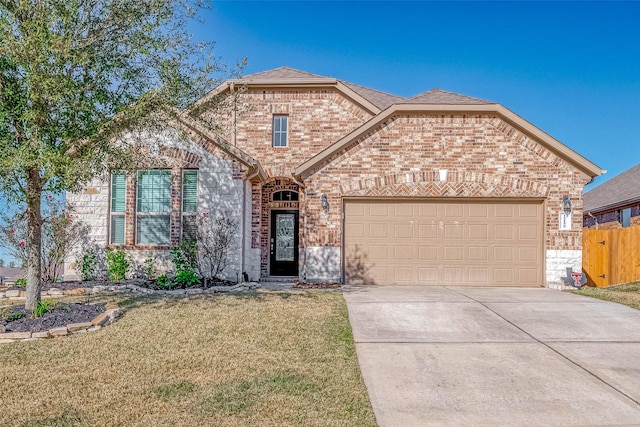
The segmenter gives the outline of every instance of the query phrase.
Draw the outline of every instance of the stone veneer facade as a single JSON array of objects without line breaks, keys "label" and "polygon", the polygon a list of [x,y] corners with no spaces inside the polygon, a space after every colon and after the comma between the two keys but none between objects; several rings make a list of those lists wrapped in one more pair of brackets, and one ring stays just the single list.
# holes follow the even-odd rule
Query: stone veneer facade
[{"label": "stone veneer facade", "polygon": [[[189,133],[190,143],[174,136],[165,138],[164,156],[173,159],[174,187],[180,189],[180,170],[187,165],[199,168],[199,209],[213,211],[222,207],[233,211],[242,228],[227,277],[234,280],[246,271],[252,281],[269,277],[269,250],[270,214],[273,209],[299,209],[299,278],[310,282],[342,281],[342,244],[343,200],[348,197],[395,198],[439,198],[532,199],[542,202],[545,215],[544,234],[546,285],[558,286],[567,266],[579,272],[581,264],[582,190],[592,176],[496,113],[487,112],[441,113],[425,110],[394,115],[372,127],[303,176],[295,176],[294,170],[381,113],[331,84],[310,87],[306,84],[252,85],[248,79],[243,92],[236,95],[237,104],[228,110],[206,117],[218,124],[228,144],[259,162],[267,176],[252,175],[235,159],[211,141],[193,132]],[[68,196],[79,216],[92,225],[91,236],[98,244],[105,245],[108,234],[109,185],[95,181],[84,192]],[[133,245],[134,194],[128,203],[127,248],[141,260],[152,250],[167,259],[168,248],[146,248]],[[288,115],[288,147],[272,147],[273,115]],[[559,231],[558,220],[564,194],[570,197],[573,209],[571,231]],[[271,199],[271,194],[282,189],[300,192],[298,202],[284,205]],[[447,182],[440,182],[438,175],[440,168],[448,171]],[[321,194],[327,194],[329,209],[322,209]],[[176,197],[173,214],[179,214],[179,201]],[[172,231],[172,240],[179,238],[178,228]]]}]

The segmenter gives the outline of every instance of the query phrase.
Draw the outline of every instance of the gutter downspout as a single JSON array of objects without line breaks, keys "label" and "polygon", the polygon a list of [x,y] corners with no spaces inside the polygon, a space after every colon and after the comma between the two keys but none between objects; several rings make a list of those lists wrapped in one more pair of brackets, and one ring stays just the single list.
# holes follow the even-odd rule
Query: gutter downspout
[{"label": "gutter downspout", "polygon": [[599,226],[597,218],[590,212],[587,212],[587,215],[595,220],[596,230],[598,230]]},{"label": "gutter downspout", "polygon": [[242,180],[242,202],[241,231],[241,260],[240,277],[242,277],[244,282],[245,266],[245,257],[246,249],[245,251],[246,233],[246,183],[249,182],[259,174],[260,169],[254,165],[255,171]]}]

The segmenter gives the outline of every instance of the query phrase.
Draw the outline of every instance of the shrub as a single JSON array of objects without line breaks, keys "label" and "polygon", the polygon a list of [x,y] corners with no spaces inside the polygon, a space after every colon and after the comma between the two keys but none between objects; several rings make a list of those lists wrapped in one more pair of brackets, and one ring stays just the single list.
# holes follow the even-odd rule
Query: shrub
[{"label": "shrub", "polygon": [[97,254],[95,248],[88,248],[83,251],[81,260],[77,261],[78,267],[81,277],[83,281],[87,281],[94,280],[96,275],[97,258]]},{"label": "shrub", "polygon": [[199,285],[201,281],[200,277],[193,271],[188,271],[184,270],[176,273],[175,282],[177,286],[188,288],[194,286]]},{"label": "shrub", "polygon": [[25,278],[18,278],[15,282],[15,286],[18,287],[26,287],[27,283],[27,279]]},{"label": "shrub", "polygon": [[198,217],[197,238],[198,259],[200,271],[205,278],[205,284],[207,279],[219,278],[230,263],[230,254],[234,248],[238,227],[238,222],[231,217],[230,213],[226,212],[221,212],[213,218],[205,212]]},{"label": "shrub", "polygon": [[155,266],[156,258],[152,256],[147,258],[144,261],[144,274],[146,279],[148,280],[152,280],[154,279],[156,275],[156,271]]},{"label": "shrub", "polygon": [[120,249],[109,249],[107,252],[107,262],[108,280],[115,282],[125,280],[131,264],[124,250]]},{"label": "shrub", "polygon": [[45,300],[47,301],[39,301],[36,308],[33,312],[34,317],[40,317],[50,311],[52,311],[55,306],[55,302],[50,300]]},{"label": "shrub", "polygon": [[198,260],[197,246],[195,241],[191,240],[184,240],[171,249],[172,261],[176,268],[175,285],[182,287],[189,287],[201,284],[200,283],[200,279],[197,274]]},{"label": "shrub", "polygon": [[173,287],[173,283],[172,282],[167,275],[162,275],[157,278],[156,282],[158,286],[169,289]]}]

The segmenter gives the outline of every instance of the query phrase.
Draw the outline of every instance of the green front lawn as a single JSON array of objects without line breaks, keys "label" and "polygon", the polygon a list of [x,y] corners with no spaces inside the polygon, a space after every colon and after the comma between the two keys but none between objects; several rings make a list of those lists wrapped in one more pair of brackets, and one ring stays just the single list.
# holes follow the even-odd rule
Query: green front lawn
[{"label": "green front lawn", "polygon": [[375,419],[358,366],[345,303],[341,294],[333,292],[296,292],[286,293],[254,292],[245,294],[185,299],[150,299],[136,298],[119,302],[126,312],[118,322],[100,330],[59,339],[0,344],[0,393],[1,398],[0,425],[25,426],[242,426],[246,425],[265,426],[360,426],[375,425]]},{"label": "green front lawn", "polygon": [[627,284],[615,286],[598,288],[599,287],[584,287],[579,290],[573,291],[573,293],[619,303],[640,310],[640,281]]}]

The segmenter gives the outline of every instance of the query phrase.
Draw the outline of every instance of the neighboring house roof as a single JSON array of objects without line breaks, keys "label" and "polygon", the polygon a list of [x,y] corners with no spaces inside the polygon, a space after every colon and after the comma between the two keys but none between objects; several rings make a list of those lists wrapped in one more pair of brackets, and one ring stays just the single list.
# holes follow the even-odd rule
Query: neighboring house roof
[{"label": "neighboring house roof", "polygon": [[406,100],[406,103],[421,104],[439,104],[462,105],[493,104],[493,102],[487,101],[481,99],[455,93],[435,88],[415,96]]},{"label": "neighboring house roof", "polygon": [[3,268],[0,268],[0,277],[4,277],[6,281],[14,281],[19,278],[24,277],[25,277],[26,273],[26,271],[20,268],[5,267],[1,267]]},{"label": "neighboring house roof", "polygon": [[583,209],[585,213],[590,212],[592,213],[615,208],[630,204],[636,202],[640,202],[640,163],[597,187],[585,193],[583,197],[584,203]]}]

